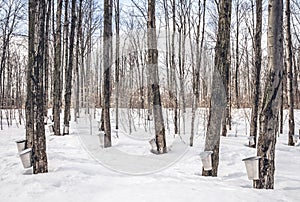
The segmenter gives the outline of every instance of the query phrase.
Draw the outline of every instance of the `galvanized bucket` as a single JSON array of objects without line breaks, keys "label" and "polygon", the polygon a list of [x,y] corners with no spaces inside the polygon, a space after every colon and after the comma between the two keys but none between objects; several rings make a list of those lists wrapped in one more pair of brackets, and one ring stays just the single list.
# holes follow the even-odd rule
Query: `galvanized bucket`
[{"label": "galvanized bucket", "polygon": [[48,117],[46,116],[44,116],[44,124],[47,125],[48,119]]},{"label": "galvanized bucket", "polygon": [[251,157],[243,159],[242,161],[246,162],[245,163],[246,168],[249,181],[250,180],[255,180],[259,179],[259,159],[262,157],[258,156],[253,156],[255,157]]},{"label": "galvanized bucket", "polygon": [[299,139],[299,135],[293,135],[293,142],[296,144],[297,143]]},{"label": "galvanized bucket", "polygon": [[255,145],[254,138],[254,136],[250,136],[249,138],[248,136],[249,142],[249,146],[251,146]]},{"label": "galvanized bucket", "polygon": [[19,153],[23,151],[24,149],[25,151],[26,144],[26,140],[18,140],[20,141],[16,141],[18,152]]},{"label": "galvanized bucket", "polygon": [[157,147],[155,139],[154,138],[149,141],[149,142],[151,146],[151,150],[156,151],[157,151]]},{"label": "galvanized bucket", "polygon": [[104,131],[100,131],[97,135],[98,135],[100,147],[103,148],[104,148],[104,133],[105,135]]},{"label": "galvanized bucket", "polygon": [[48,124],[49,131],[50,133],[54,133],[54,126],[55,125],[51,124],[49,126]]},{"label": "galvanized bucket", "polygon": [[30,168],[32,165],[32,157],[31,159],[32,153],[32,149],[30,148],[28,149],[27,149],[23,151],[19,154],[20,157],[24,168]]},{"label": "galvanized bucket", "polygon": [[213,154],[213,151],[205,151],[200,153],[200,158],[201,158],[204,170],[207,171],[212,170],[212,163],[211,154]]},{"label": "galvanized bucket", "polygon": [[64,125],[63,132],[64,135],[68,135],[69,133],[69,126]]}]

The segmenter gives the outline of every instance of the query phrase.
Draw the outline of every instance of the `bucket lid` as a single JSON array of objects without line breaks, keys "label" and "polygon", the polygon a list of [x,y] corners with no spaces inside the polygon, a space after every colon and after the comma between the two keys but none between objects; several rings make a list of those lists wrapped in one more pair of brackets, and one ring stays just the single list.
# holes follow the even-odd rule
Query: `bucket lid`
[{"label": "bucket lid", "polygon": [[205,151],[200,153],[200,157],[203,157],[204,158],[214,153],[212,152],[214,151]]},{"label": "bucket lid", "polygon": [[30,148],[26,149],[19,153],[20,156],[29,152],[31,152],[31,150],[33,149]]},{"label": "bucket lid", "polygon": [[243,161],[252,161],[261,159],[261,157],[259,156],[252,156],[254,157],[249,157],[242,160]]},{"label": "bucket lid", "polygon": [[27,141],[25,140],[19,140],[14,142],[18,143],[22,143]]}]

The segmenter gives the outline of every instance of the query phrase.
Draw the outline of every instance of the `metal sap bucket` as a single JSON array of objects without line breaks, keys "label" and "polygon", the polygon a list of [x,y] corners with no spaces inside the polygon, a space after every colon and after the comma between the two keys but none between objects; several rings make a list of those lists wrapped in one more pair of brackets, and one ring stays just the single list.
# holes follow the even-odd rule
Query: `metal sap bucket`
[{"label": "metal sap bucket", "polygon": [[100,131],[97,135],[98,135],[100,147],[103,148],[104,148],[104,135],[105,135],[104,131]]},{"label": "metal sap bucket", "polygon": [[46,116],[44,116],[44,125],[47,125],[48,119],[48,117]]},{"label": "metal sap bucket", "polygon": [[250,136],[248,137],[249,141],[249,146],[251,146],[255,145],[254,138],[254,136]]},{"label": "metal sap bucket", "polygon": [[30,168],[32,165],[32,149],[30,148],[28,149],[27,149],[23,151],[19,154],[20,157],[24,168]]},{"label": "metal sap bucket", "polygon": [[213,154],[213,151],[205,151],[200,153],[200,158],[201,158],[204,170],[207,171],[212,170],[212,163],[211,154]]},{"label": "metal sap bucket", "polygon": [[51,122],[54,122],[54,118],[53,115],[49,115],[49,118]]},{"label": "metal sap bucket", "polygon": [[54,133],[54,124],[50,124],[49,126],[48,124],[49,131],[50,133]]},{"label": "metal sap bucket", "polygon": [[293,135],[293,142],[296,144],[297,143],[299,139],[299,135]]},{"label": "metal sap bucket", "polygon": [[69,126],[64,125],[63,132],[64,135],[68,135],[69,133]]},{"label": "metal sap bucket", "polygon": [[154,138],[149,141],[149,142],[151,146],[151,150],[153,151],[157,151],[157,147],[156,143],[155,138]]},{"label": "metal sap bucket", "polygon": [[245,163],[246,168],[249,181],[250,180],[255,180],[259,179],[259,159],[261,159],[261,157],[259,156],[253,156],[255,157],[251,157],[243,159],[242,161],[246,162]]},{"label": "metal sap bucket", "polygon": [[26,140],[18,140],[20,141],[16,141],[18,152],[19,153],[23,151],[24,149],[25,151],[26,144]]}]

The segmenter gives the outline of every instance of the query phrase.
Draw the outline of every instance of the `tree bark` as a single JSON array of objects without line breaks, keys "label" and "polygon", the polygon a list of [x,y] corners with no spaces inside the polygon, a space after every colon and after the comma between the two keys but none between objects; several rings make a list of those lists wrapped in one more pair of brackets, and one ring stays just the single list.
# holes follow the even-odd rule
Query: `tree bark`
[{"label": "tree bark", "polygon": [[218,171],[219,157],[220,134],[221,130],[222,122],[222,118],[224,118],[227,100],[227,96],[228,80],[226,72],[228,72],[230,67],[230,35],[231,13],[231,0],[221,0],[219,4],[219,16],[218,29],[217,40],[215,50],[215,61],[212,80],[211,99],[210,113],[208,121],[207,133],[205,143],[205,151],[213,151],[212,158],[212,170],[206,172],[203,168],[202,175],[205,176],[217,176]]},{"label": "tree bark", "polygon": [[27,86],[26,89],[27,92],[25,109],[26,123],[26,147],[28,148],[32,148],[33,144],[34,121],[33,104],[33,86],[31,81],[33,72],[33,69],[35,57],[35,46],[34,42],[35,38],[35,23],[36,19],[35,17],[37,4],[35,0],[30,0],[28,7],[29,5],[28,11],[29,9],[28,34],[28,63],[26,73]]},{"label": "tree bark", "polygon": [[115,102],[116,108],[116,129],[120,128],[119,127],[119,81],[120,63],[120,56],[119,52],[120,44],[120,34],[119,36],[120,28],[120,13],[119,4],[119,0],[116,0],[115,7],[115,17],[116,35],[116,50],[115,71],[116,89],[116,98]]},{"label": "tree bark", "polygon": [[64,120],[64,125],[65,129],[64,134],[69,134],[69,122],[71,118],[70,110],[71,104],[72,83],[73,66],[74,54],[73,50],[74,50],[75,33],[76,19],[76,0],[72,0],[72,4],[71,13],[72,17],[71,21],[71,25],[69,53],[69,63],[67,67],[66,66],[65,83],[65,101]]},{"label": "tree bark", "polygon": [[173,104],[174,112],[174,130],[175,134],[178,134],[179,132],[178,119],[178,108],[177,91],[176,72],[175,52],[175,42],[176,24],[176,0],[173,0],[172,5],[172,14],[173,12],[172,19],[172,28],[173,34],[172,32],[171,49],[171,70],[170,72],[171,76],[170,85],[172,89],[170,92],[170,96]]},{"label": "tree bark", "polygon": [[286,13],[285,11],[286,17],[286,58],[287,72],[287,76],[288,104],[289,123],[288,144],[290,146],[294,146],[293,137],[295,134],[294,111],[294,102],[293,81],[293,66],[292,45],[291,32],[290,13],[291,13],[290,6],[290,0],[286,0]]},{"label": "tree bark", "polygon": [[48,100],[49,82],[49,72],[50,68],[49,55],[49,41],[50,25],[51,11],[51,7],[52,3],[51,0],[47,0],[47,7],[45,31],[45,52],[44,61],[45,65],[44,72],[44,116],[47,116],[48,112]]},{"label": "tree bark", "polygon": [[165,130],[163,117],[159,85],[158,68],[158,55],[157,44],[156,33],[155,10],[155,0],[148,0],[148,8],[147,31],[147,41],[148,53],[147,68],[149,72],[153,98],[153,110],[155,129],[155,136],[158,154],[166,153],[167,151],[165,136]]},{"label": "tree bark", "polygon": [[104,22],[103,53],[104,76],[103,83],[103,90],[104,96],[103,94],[104,99],[103,110],[104,130],[105,134],[104,139],[104,148],[111,147],[112,143],[111,142],[111,134],[110,113],[110,99],[111,91],[110,93],[111,85],[111,73],[112,57],[111,53],[112,53],[112,6],[112,0],[104,0]]},{"label": "tree bark", "polygon": [[[82,38],[82,8],[83,0],[81,0],[79,1],[78,14],[78,23],[77,30],[76,49],[76,58],[75,71],[76,79],[75,94],[75,108],[74,113],[75,121],[76,121],[80,114],[79,108],[80,102],[79,104],[80,98],[80,81],[79,74],[80,56],[80,49],[81,51],[80,43],[81,45],[80,41]],[[82,52],[81,54],[83,54]]]},{"label": "tree bark", "polygon": [[[195,73],[193,76],[193,94],[194,92],[192,111],[191,130],[190,142],[190,146],[193,146],[194,138],[194,130],[195,126],[194,122],[195,122],[196,113],[200,99],[200,70],[202,59],[202,53],[204,41],[205,27],[205,22],[206,4],[206,0],[203,1],[202,25],[201,38],[201,43],[199,40],[200,40],[200,27],[201,19],[200,21],[201,11],[201,3],[199,0],[198,8],[198,12],[199,20],[197,25],[196,44],[196,64]],[[199,42],[200,42],[200,48],[199,46]]]},{"label": "tree bark", "polygon": [[43,88],[44,62],[44,52],[45,46],[44,48],[45,32],[45,25],[46,7],[45,0],[40,0],[38,3],[38,16],[37,27],[38,35],[37,33],[38,41],[37,54],[35,60],[33,78],[32,80],[34,96],[34,121],[33,150],[33,173],[35,174],[48,172],[48,167],[46,151],[46,142],[44,120],[44,97]]},{"label": "tree bark", "polygon": [[239,110],[240,105],[239,104],[239,70],[239,51],[239,30],[240,26],[239,11],[239,0],[237,0],[236,3],[236,46],[235,53],[236,51],[235,58],[235,95],[236,105]]},{"label": "tree bark", "polygon": [[261,157],[259,161],[259,180],[254,180],[253,188],[262,189],[274,189],[275,156],[275,151],[276,137],[279,125],[278,120],[279,108],[281,92],[283,68],[283,36],[282,32],[283,18],[283,0],[269,0],[268,32],[268,39],[267,43],[268,47],[268,64],[269,74],[265,88],[262,106],[262,111],[260,117],[260,126],[258,143],[257,148],[257,155]]},{"label": "tree bark", "polygon": [[61,72],[61,31],[62,27],[61,23],[62,7],[62,0],[57,0],[57,4],[56,23],[56,31],[55,35],[54,52],[55,52],[54,59],[54,74],[53,78],[54,80],[53,101],[53,108],[54,128],[54,135],[61,135],[60,130],[60,124],[61,96],[60,84]]},{"label": "tree bark", "polygon": [[261,48],[262,28],[262,0],[256,0],[256,29],[254,45],[255,59],[255,64],[253,76],[254,82],[253,94],[252,105],[252,112],[250,128],[250,137],[253,137],[254,141],[254,145],[251,146],[254,148],[256,147],[257,132],[258,122],[258,116],[260,88],[260,80],[261,64],[262,52]]}]

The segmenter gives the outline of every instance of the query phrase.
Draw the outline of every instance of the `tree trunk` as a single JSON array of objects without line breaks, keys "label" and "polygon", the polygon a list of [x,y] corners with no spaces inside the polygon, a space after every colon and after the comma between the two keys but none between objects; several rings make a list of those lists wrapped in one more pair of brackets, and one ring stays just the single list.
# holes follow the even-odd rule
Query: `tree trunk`
[{"label": "tree trunk", "polygon": [[104,96],[103,94],[104,99],[103,110],[104,130],[105,134],[104,141],[104,148],[111,147],[111,134],[110,113],[110,97],[111,91],[110,93],[111,83],[111,73],[112,57],[111,53],[112,45],[112,0],[104,0],[104,22],[103,53],[104,76],[103,83],[103,90]]},{"label": "tree trunk", "polygon": [[158,154],[166,153],[167,151],[165,136],[165,130],[163,117],[159,85],[158,68],[158,55],[157,44],[156,33],[155,10],[155,0],[148,0],[148,8],[147,31],[147,41],[148,53],[147,68],[149,72],[150,78],[150,83],[152,88],[153,102],[153,113],[154,117],[155,131],[157,150]]},{"label": "tree trunk", "polygon": [[80,55],[80,49],[81,51],[80,44],[81,44],[80,41],[82,37],[81,38],[82,26],[82,8],[83,0],[80,0],[79,4],[78,13],[78,23],[77,30],[76,49],[76,58],[75,71],[76,79],[75,94],[75,108],[74,112],[75,120],[76,121],[80,114],[79,109],[80,91],[80,84],[79,71],[80,59],[79,61]]},{"label": "tree trunk", "polygon": [[286,0],[286,13],[285,11],[286,17],[286,54],[287,76],[288,104],[289,123],[288,144],[290,146],[294,146],[293,137],[295,134],[294,111],[294,102],[293,81],[293,66],[292,45],[291,33],[290,12],[290,0]]},{"label": "tree trunk", "polygon": [[116,50],[115,71],[116,89],[116,98],[115,102],[116,108],[116,129],[120,128],[119,127],[119,84],[120,60],[119,50],[120,46],[120,38],[119,34],[120,28],[120,15],[119,4],[119,0],[116,0],[115,7],[115,17],[116,35]]},{"label": "tree trunk", "polygon": [[27,92],[26,103],[25,107],[26,121],[26,147],[28,148],[32,148],[33,144],[34,121],[33,106],[33,91],[32,87],[33,85],[31,81],[33,72],[33,69],[35,57],[35,46],[34,42],[35,38],[35,22],[36,20],[35,15],[37,8],[37,4],[35,0],[30,0],[29,3],[29,24],[28,33],[28,62],[26,74],[27,86],[26,90]]},{"label": "tree trunk", "polygon": [[239,110],[240,105],[239,104],[239,71],[239,38],[239,26],[240,22],[239,15],[239,0],[237,0],[236,3],[236,46],[235,53],[236,51],[235,58],[236,56],[235,61],[235,95],[236,105]]},{"label": "tree trunk", "polygon": [[260,116],[260,126],[258,143],[257,148],[257,155],[261,157],[259,161],[259,180],[254,180],[254,188],[263,189],[274,189],[275,156],[275,151],[276,137],[279,125],[278,120],[279,108],[282,82],[283,64],[283,36],[282,32],[283,16],[283,0],[269,0],[268,32],[268,39],[267,43],[268,47],[268,65],[269,73],[267,82],[265,88],[262,106],[262,112]]},{"label": "tree trunk", "polygon": [[73,53],[74,47],[75,32],[76,20],[76,0],[72,0],[72,4],[71,13],[72,17],[71,22],[70,43],[69,52],[69,63],[67,67],[66,66],[65,83],[65,101],[64,120],[64,134],[69,134],[69,122],[71,117],[70,112],[71,102],[72,82],[73,67],[74,51]]},{"label": "tree trunk", "polygon": [[205,26],[205,22],[206,4],[206,0],[204,0],[203,3],[203,11],[202,15],[203,19],[202,23],[201,40],[200,46],[199,48],[200,31],[200,27],[201,19],[200,21],[201,11],[201,3],[199,0],[198,8],[198,12],[199,20],[197,26],[196,45],[196,66],[193,82],[193,94],[194,92],[192,111],[191,130],[190,142],[190,146],[193,146],[194,136],[194,131],[195,123],[194,125],[196,115],[196,111],[197,111],[200,98],[200,68],[202,60],[202,53],[204,40]]},{"label": "tree trunk", "polygon": [[251,147],[256,147],[257,132],[258,122],[258,114],[259,104],[260,80],[261,64],[262,52],[261,48],[262,28],[262,0],[256,0],[256,29],[254,46],[255,58],[255,64],[253,76],[254,82],[253,94],[252,105],[252,112],[250,128],[250,137],[253,137],[254,141],[254,143]]},{"label": "tree trunk", "polygon": [[56,30],[54,48],[55,55],[54,56],[54,74],[53,78],[54,80],[53,101],[53,108],[54,128],[54,135],[61,135],[60,130],[60,119],[61,95],[60,87],[61,69],[61,31],[62,27],[61,25],[62,5],[62,0],[57,0],[57,4],[56,23]]},{"label": "tree trunk", "polygon": [[202,175],[205,176],[217,176],[218,171],[219,157],[220,134],[221,130],[222,122],[222,115],[224,119],[224,115],[226,107],[228,93],[229,92],[225,90],[228,88],[228,80],[226,72],[228,72],[230,67],[230,34],[231,12],[231,0],[221,0],[219,4],[219,16],[218,29],[217,40],[215,50],[215,61],[212,80],[211,99],[210,113],[208,121],[207,133],[205,143],[205,151],[213,151],[212,158],[212,170],[206,172],[203,168]]},{"label": "tree trunk", "polygon": [[175,7],[176,2],[177,1],[173,0],[172,5],[172,14],[173,12],[172,21],[173,27],[172,31],[173,31],[172,35],[171,46],[171,74],[170,72],[171,76],[170,85],[172,89],[170,93],[172,100],[174,111],[174,130],[175,134],[177,134],[179,133],[178,120],[178,108],[177,91],[176,72],[175,53],[175,42],[176,24],[176,5]]},{"label": "tree trunk", "polygon": [[47,11],[46,18],[45,37],[45,52],[44,61],[45,65],[44,72],[44,116],[47,116],[48,112],[48,100],[49,82],[49,71],[50,67],[49,56],[49,41],[50,25],[51,11],[51,7],[52,3],[51,0],[47,0]]},{"label": "tree trunk", "polygon": [[45,25],[46,7],[45,0],[40,0],[38,3],[38,22],[37,20],[38,41],[37,54],[35,60],[33,79],[32,80],[34,96],[34,121],[33,150],[33,173],[35,174],[48,172],[48,168],[46,150],[46,142],[44,120],[44,99],[43,86],[44,64],[44,55]]}]

